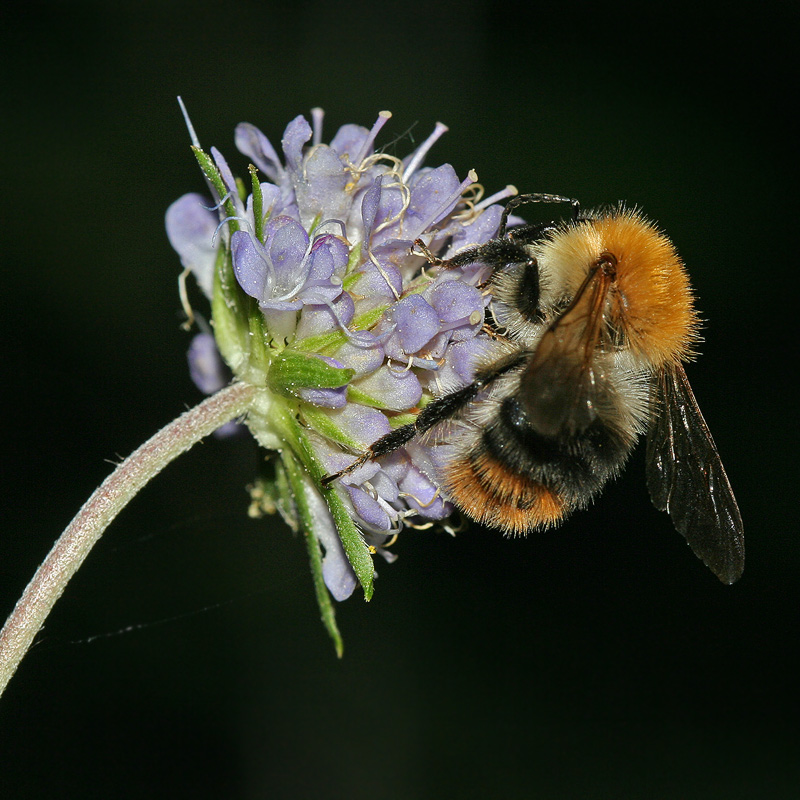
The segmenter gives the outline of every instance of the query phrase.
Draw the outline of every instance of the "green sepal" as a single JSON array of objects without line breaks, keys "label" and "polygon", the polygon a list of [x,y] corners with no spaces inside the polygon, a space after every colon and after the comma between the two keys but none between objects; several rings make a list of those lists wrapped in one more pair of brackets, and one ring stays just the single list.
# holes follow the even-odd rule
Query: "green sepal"
[{"label": "green sepal", "polygon": [[[321,491],[333,518],[346,555],[364,592],[365,600],[370,601],[374,591],[374,568],[369,548],[349,514],[348,510],[332,484],[320,489]],[[315,485],[320,488],[322,479],[325,473],[312,448],[309,440],[291,410],[276,402],[271,408],[271,420],[295,454]]]},{"label": "green sepal", "polygon": [[[348,402],[356,403],[385,411],[406,412],[408,407],[393,407],[391,401],[386,396],[380,397],[374,397],[359,386],[354,384],[347,387],[347,398]],[[409,421],[413,421],[417,415],[414,413]]]},{"label": "green sepal", "polygon": [[247,190],[244,182],[241,178],[237,177],[235,179],[238,194],[239,198],[243,203],[246,202],[247,196]]},{"label": "green sepal", "polygon": [[362,277],[362,273],[349,272],[345,274],[345,277],[343,281],[343,288],[350,293]]},{"label": "green sepal", "polygon": [[322,621],[334,644],[337,656],[341,658],[343,654],[343,640],[335,620],[335,608],[324,581],[322,571],[322,554],[320,544],[314,533],[314,523],[313,514],[309,505],[306,493],[309,489],[304,480],[303,468],[288,450],[282,453],[282,460],[295,503],[296,509],[308,552],[315,593]]},{"label": "green sepal", "polygon": [[[244,375],[246,362],[263,372],[269,364],[268,339],[263,316],[256,300],[243,291],[235,277],[229,246],[220,248],[220,253],[224,253],[224,257],[218,257],[215,272],[215,284],[212,302],[212,310],[215,326],[215,335],[224,358],[238,376]],[[200,148],[192,147],[198,163],[219,197],[226,197],[223,208],[227,217],[226,224],[231,235],[240,229],[236,207],[213,159]],[[253,167],[251,174],[254,202],[263,205],[260,183]],[[257,236],[263,233],[263,209],[259,208],[255,216]],[[244,182],[237,178],[236,185],[239,197],[243,202],[246,198],[247,192]]]},{"label": "green sepal", "polygon": [[403,286],[403,297],[422,293],[429,288],[434,281],[434,278],[428,274],[421,274]]},{"label": "green sepal", "polygon": [[333,367],[318,357],[287,349],[272,360],[267,376],[267,386],[274,393],[289,397],[298,397],[301,389],[314,389],[337,388],[344,386],[353,378],[355,372],[351,369]]},{"label": "green sepal", "polygon": [[[265,370],[266,354],[266,340],[262,315],[256,301],[242,290],[235,276],[229,246],[225,244],[219,247],[215,264],[214,285],[212,300],[212,314],[215,338],[224,359],[237,375],[244,375],[246,363],[256,360]],[[192,148],[199,165],[219,198],[226,198],[222,205],[226,216],[229,235],[239,230],[236,207],[218,169],[210,156],[197,146]]]},{"label": "green sepal", "polygon": [[[293,345],[294,349],[308,352],[321,353],[325,354],[334,351],[346,343],[348,337],[340,328],[330,332],[308,337],[296,341]],[[355,318],[349,327],[351,331],[368,330],[374,326],[382,317],[389,306],[384,305],[361,314]]]},{"label": "green sepal", "polygon": [[[349,276],[355,270],[360,263],[361,259],[361,248],[353,247],[350,252],[345,272],[345,276]],[[346,277],[345,282],[346,284],[347,279]]]},{"label": "green sepal", "polygon": [[313,219],[308,227],[309,237],[313,239],[317,233],[317,229],[322,221],[322,216],[319,212]]},{"label": "green sepal", "polygon": [[263,371],[267,370],[271,362],[271,358],[268,345],[269,338],[265,318],[256,300],[244,294],[249,330],[251,335],[249,339],[251,362],[254,366]]},{"label": "green sepal", "polygon": [[248,167],[251,178],[251,182],[253,202],[253,211],[255,231],[254,232],[256,237],[259,242],[263,243],[264,239],[264,225],[263,194],[261,184],[258,175],[256,167],[251,164]]},{"label": "green sepal", "polygon": [[363,443],[359,443],[339,428],[329,414],[318,407],[304,402],[300,408],[300,413],[304,423],[309,427],[328,439],[348,449],[359,452],[363,449]]},{"label": "green sepal", "polygon": [[414,423],[417,418],[417,414],[407,413],[399,414],[390,417],[389,418],[390,427],[394,429],[405,426],[405,425]]},{"label": "green sepal", "polygon": [[236,218],[237,213],[235,204],[230,196],[230,192],[224,182],[221,175],[212,158],[199,147],[191,146],[200,167],[215,190],[219,199],[223,198],[227,198],[223,204],[226,216],[230,218],[228,225],[231,233],[239,229],[239,224]]},{"label": "green sepal", "polygon": [[348,402],[358,403],[367,406],[381,409],[385,408],[386,402],[372,397],[360,389],[354,386],[349,386],[347,390],[347,398]]},{"label": "green sepal", "polygon": [[214,335],[223,358],[234,371],[239,371],[243,360],[248,357],[250,346],[249,328],[247,316],[245,312],[247,297],[240,288],[233,272],[230,255],[225,246],[221,246],[218,250],[215,265],[214,284],[211,304]]}]

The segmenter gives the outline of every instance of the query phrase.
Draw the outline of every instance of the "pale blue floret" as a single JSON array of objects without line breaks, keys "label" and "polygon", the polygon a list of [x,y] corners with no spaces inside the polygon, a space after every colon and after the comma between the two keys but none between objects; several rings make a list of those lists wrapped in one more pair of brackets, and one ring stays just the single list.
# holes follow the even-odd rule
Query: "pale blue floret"
[{"label": "pale blue floret", "polygon": [[[383,111],[371,129],[356,125],[343,125],[328,145],[321,143],[322,112],[315,110],[311,124],[301,115],[288,124],[281,141],[282,158],[261,131],[246,122],[236,126],[235,144],[268,181],[259,184],[264,220],[255,220],[253,195],[243,200],[229,165],[217,150],[210,151],[228,194],[217,202],[231,201],[236,212],[221,223],[213,202],[193,193],[180,198],[168,209],[166,221],[169,240],[206,295],[212,297],[217,250],[226,238],[228,220],[235,219],[237,228],[229,238],[233,272],[242,290],[255,300],[264,317],[267,354],[317,341],[323,349],[319,355],[328,366],[354,371],[347,385],[330,388],[301,387],[294,393],[300,418],[309,420],[308,438],[321,465],[329,473],[348,467],[357,452],[391,431],[393,415],[416,411],[420,404],[469,381],[487,340],[482,330],[487,299],[478,287],[483,277],[480,265],[421,276],[426,261],[411,249],[420,237],[432,251],[446,258],[458,250],[487,241],[496,233],[503,209],[491,199],[470,207],[463,197],[475,180],[473,172],[462,182],[451,165],[425,168],[421,162],[436,139],[447,129],[442,125],[404,161],[375,152],[375,138],[390,116]],[[336,486],[369,544],[391,560],[381,546],[409,520],[443,520],[453,512],[436,481],[445,446],[430,436],[343,476]],[[326,585],[337,600],[347,598],[357,584],[318,486],[309,481],[304,491],[318,523],[317,536],[325,552],[322,569]],[[203,333],[192,342],[190,364],[193,379],[203,391],[214,392],[222,386],[221,362],[212,337]],[[357,321],[382,311],[382,318],[358,330]],[[333,427],[318,426],[321,417]]]},{"label": "pale blue floret", "polygon": [[218,217],[207,208],[209,200],[194,192],[183,196],[170,205],[166,213],[166,230],[170,243],[178,254],[184,267],[192,271],[198,284],[205,295],[210,299],[213,291],[214,268],[216,257],[216,247],[212,241],[218,224]]}]

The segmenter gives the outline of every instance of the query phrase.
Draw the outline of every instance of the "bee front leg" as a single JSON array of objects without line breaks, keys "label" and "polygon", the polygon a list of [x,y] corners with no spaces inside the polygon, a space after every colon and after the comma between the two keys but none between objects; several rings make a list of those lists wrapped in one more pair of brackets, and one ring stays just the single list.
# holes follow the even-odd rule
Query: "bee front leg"
[{"label": "bee front leg", "polygon": [[511,264],[529,264],[531,268],[536,268],[536,262],[524,247],[508,238],[497,238],[480,245],[474,246],[461,251],[449,259],[443,259],[434,255],[421,239],[415,240],[414,245],[415,254],[424,256],[431,266],[435,266],[447,269],[456,269],[466,267],[478,263],[484,264],[491,268],[492,272],[505,268]]}]

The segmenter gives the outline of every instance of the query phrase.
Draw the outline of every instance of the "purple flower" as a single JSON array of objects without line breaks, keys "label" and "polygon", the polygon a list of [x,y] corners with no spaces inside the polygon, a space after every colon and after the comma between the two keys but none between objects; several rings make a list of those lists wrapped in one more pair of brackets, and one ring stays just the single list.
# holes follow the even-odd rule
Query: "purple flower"
[{"label": "purple flower", "polygon": [[207,394],[211,394],[226,386],[230,378],[227,368],[222,360],[216,345],[213,335],[209,333],[200,333],[193,338],[187,354],[191,378],[200,390]]},{"label": "purple flower", "polygon": [[205,295],[211,299],[213,288],[213,275],[216,251],[213,239],[218,223],[217,216],[206,207],[208,201],[199,194],[192,193],[183,196],[169,207],[166,213],[166,229],[171,244],[180,257],[183,266],[191,270]]},{"label": "purple flower", "polygon": [[[372,579],[371,568],[356,563],[364,543],[391,561],[394,557],[382,547],[409,523],[445,519],[453,510],[436,477],[450,445],[428,436],[345,475],[323,494],[318,477],[345,468],[374,441],[410,419],[431,399],[470,381],[487,338],[483,331],[485,299],[478,287],[484,277],[479,265],[459,270],[433,270],[412,248],[417,238],[442,258],[493,237],[503,209],[493,202],[514,193],[513,186],[482,203],[474,172],[461,181],[452,166],[422,167],[425,155],[446,128],[441,125],[405,160],[377,151],[374,140],[391,115],[383,111],[371,129],[345,124],[326,145],[322,141],[322,113],[315,109],[311,124],[301,115],[287,125],[278,151],[261,131],[246,122],[236,127],[236,146],[261,172],[244,197],[224,157],[214,149],[204,169],[217,194],[213,200],[186,194],[166,212],[169,239],[212,303],[215,343],[205,334],[192,343],[191,372],[201,389],[210,392],[220,388],[219,352],[236,378],[263,388],[246,422],[261,445],[281,452],[289,476],[297,462],[306,470],[301,492],[288,478],[274,490],[284,494],[285,517],[313,531],[323,551],[321,576],[337,601]],[[361,533],[354,539],[343,529],[342,508]]]}]

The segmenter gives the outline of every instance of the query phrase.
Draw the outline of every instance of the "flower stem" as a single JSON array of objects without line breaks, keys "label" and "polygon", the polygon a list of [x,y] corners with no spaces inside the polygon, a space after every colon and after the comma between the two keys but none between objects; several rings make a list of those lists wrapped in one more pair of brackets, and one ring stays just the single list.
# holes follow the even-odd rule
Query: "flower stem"
[{"label": "flower stem", "polygon": [[244,383],[234,383],[183,414],[158,432],[119,465],[94,492],[59,538],[31,580],[0,633],[0,696],[2,694],[47,616],[67,585],[105,529],[132,498],[169,463],[219,427],[247,411],[256,388]]}]

